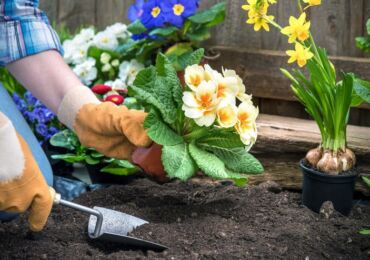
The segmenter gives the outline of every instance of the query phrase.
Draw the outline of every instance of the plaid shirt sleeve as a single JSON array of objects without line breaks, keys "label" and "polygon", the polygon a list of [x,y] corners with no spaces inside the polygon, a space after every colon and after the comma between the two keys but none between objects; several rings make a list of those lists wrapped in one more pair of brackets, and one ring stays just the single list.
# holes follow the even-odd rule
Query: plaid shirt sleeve
[{"label": "plaid shirt sleeve", "polygon": [[25,57],[49,50],[56,50],[63,54],[63,50],[58,36],[52,28],[46,15],[42,11],[38,9],[38,0],[0,0],[0,66],[4,66],[9,63]]}]

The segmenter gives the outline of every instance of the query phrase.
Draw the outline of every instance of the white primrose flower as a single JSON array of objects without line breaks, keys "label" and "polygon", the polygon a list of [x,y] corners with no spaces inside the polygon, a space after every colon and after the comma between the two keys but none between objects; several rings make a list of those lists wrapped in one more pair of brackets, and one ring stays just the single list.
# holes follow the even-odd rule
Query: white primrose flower
[{"label": "white primrose flower", "polygon": [[74,69],[73,70],[74,72],[85,85],[89,85],[93,82],[92,81],[96,79],[97,75],[97,69],[95,66],[96,62],[95,59],[91,58],[88,58],[87,60],[80,64],[76,65]]},{"label": "white primrose flower", "polygon": [[107,27],[105,30],[106,32],[114,34],[117,38],[126,39],[130,38],[131,37],[131,33],[127,30],[127,26],[124,24],[120,23],[116,23],[112,25]]},{"label": "white primrose flower", "polygon": [[77,44],[90,44],[95,35],[95,30],[92,28],[84,28],[86,29],[83,29],[74,37],[73,41]]},{"label": "white primrose flower", "polygon": [[236,79],[237,85],[237,92],[236,96],[241,102],[245,102],[252,103],[252,96],[245,93],[246,92],[246,88],[241,78],[236,74],[235,70],[233,70],[223,69],[223,75],[226,77],[232,78]]},{"label": "white primrose flower", "polygon": [[117,38],[113,33],[104,31],[96,34],[93,40],[93,44],[97,47],[104,50],[114,50],[117,48],[119,43],[118,42]]},{"label": "white primrose flower", "polygon": [[184,91],[182,99],[184,103],[182,108],[188,118],[194,119],[195,123],[200,126],[211,126],[214,122],[216,118],[216,111],[219,103],[219,99],[217,97],[217,88],[216,84],[212,81],[202,81],[197,88],[195,92]]},{"label": "white primrose flower", "polygon": [[218,107],[217,112],[217,117],[219,125],[223,128],[227,128],[234,127],[238,121],[238,108],[233,104],[225,104],[227,105],[220,106]]},{"label": "white primrose flower", "polygon": [[108,81],[103,84],[109,86],[115,91],[122,92],[128,91],[127,90],[127,85],[122,80],[118,78],[119,79],[117,79],[113,81]]},{"label": "white primrose flower", "polygon": [[108,64],[111,59],[111,55],[105,52],[103,52],[100,57],[100,62],[103,64]]},{"label": "white primrose flower", "polygon": [[217,96],[221,99],[221,103],[229,104],[233,104],[237,103],[235,98],[239,90],[237,78],[233,76],[223,75],[217,71],[212,69],[210,65],[206,64],[204,67],[205,71],[205,78],[212,81],[216,82],[217,86]]},{"label": "white primrose flower", "polygon": [[257,138],[257,133],[256,120],[259,113],[259,111],[257,107],[253,106],[254,105],[248,102],[243,102],[238,106],[237,119],[238,119],[237,123],[235,127],[240,136],[243,143],[249,148],[254,144]]},{"label": "white primrose flower", "polygon": [[134,80],[135,80],[137,75],[141,70],[145,68],[143,64],[140,63],[136,60],[134,59],[129,62],[127,61],[122,62],[120,66],[119,67],[119,78],[123,81],[129,86],[133,84]]},{"label": "white primrose flower", "polygon": [[64,53],[64,58],[65,62],[69,64],[73,64],[74,63],[73,58],[74,54],[76,50],[76,48],[73,41],[71,40],[65,40],[62,45],[63,45]]},{"label": "white primrose flower", "polygon": [[199,65],[195,64],[195,65],[188,66],[185,70],[185,76],[184,74],[185,82],[188,85],[191,90],[196,91],[196,90],[202,82],[203,81],[205,80],[205,71],[203,67]]}]

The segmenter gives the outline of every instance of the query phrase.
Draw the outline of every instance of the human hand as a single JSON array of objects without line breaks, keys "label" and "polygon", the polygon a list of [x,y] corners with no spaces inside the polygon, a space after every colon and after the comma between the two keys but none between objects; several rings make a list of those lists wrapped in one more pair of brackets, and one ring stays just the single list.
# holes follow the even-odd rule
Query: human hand
[{"label": "human hand", "polygon": [[53,196],[54,190],[49,188],[28,146],[22,137],[18,136],[19,141],[24,157],[24,166],[23,171],[20,176],[18,176],[10,180],[0,182],[0,211],[3,211],[11,213],[22,213],[30,209],[30,214],[28,218],[30,229],[35,232],[41,231],[45,225],[52,208],[53,202]]}]

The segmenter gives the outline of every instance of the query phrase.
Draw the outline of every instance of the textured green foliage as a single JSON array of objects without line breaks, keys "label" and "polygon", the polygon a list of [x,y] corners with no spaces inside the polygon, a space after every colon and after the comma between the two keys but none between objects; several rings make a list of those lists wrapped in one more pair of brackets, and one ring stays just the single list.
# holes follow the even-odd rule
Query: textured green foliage
[{"label": "textured green foliage", "polygon": [[178,144],[183,143],[183,138],[173,131],[168,125],[164,123],[160,117],[159,113],[154,110],[156,109],[152,109],[146,118],[144,123],[144,127],[149,130],[147,132],[149,137],[155,142],[158,144],[166,146],[174,145]]},{"label": "textured green foliage", "polygon": [[361,49],[365,52],[370,52],[370,19],[368,19],[366,26],[367,32],[367,36],[361,37],[357,37],[356,39],[356,43],[357,47]]},{"label": "textured green foliage", "polygon": [[366,102],[370,103],[370,82],[364,81],[365,80],[355,79],[354,82],[354,89],[356,93],[360,98]]},{"label": "textured green foliage", "polygon": [[146,27],[139,21],[141,20],[138,20],[129,25],[127,29],[129,29],[127,30],[133,34],[139,34],[143,33],[147,31]]},{"label": "textured green foliage", "polygon": [[244,186],[247,182],[247,176],[243,175],[233,172],[226,168],[224,162],[215,155],[197,147],[193,142],[189,146],[189,150],[192,157],[200,169],[207,175],[213,178],[218,179],[230,179],[234,180],[235,184],[239,186]]},{"label": "textured green foliage", "polygon": [[136,173],[139,169],[128,161],[124,160],[113,160],[109,165],[101,169],[101,172],[113,174],[113,175],[126,176]]},{"label": "textured green foliage", "polygon": [[168,26],[170,27],[158,28],[157,28],[153,30],[148,34],[151,35],[156,35],[164,37],[170,36],[172,34],[180,30],[178,28],[173,26]]},{"label": "textured green foliage", "polygon": [[65,148],[69,150],[74,150],[79,145],[79,141],[77,137],[73,132],[68,129],[61,131],[53,136],[50,140],[51,145],[58,147]]},{"label": "textured green foliage", "polygon": [[225,18],[226,3],[225,2],[221,2],[206,10],[198,13],[188,18],[190,21],[199,24],[205,24],[210,27],[218,24],[223,22]]},{"label": "textured green foliage", "polygon": [[183,181],[186,181],[194,175],[196,171],[196,167],[193,160],[190,156],[188,148],[188,144],[183,143],[173,146],[164,146],[162,150],[162,159],[164,167],[170,178],[177,178]]},{"label": "textured green foliage", "polygon": [[130,87],[130,91],[132,91],[137,99],[141,101],[146,104],[153,106],[160,111],[163,119],[166,123],[171,124],[176,120],[176,112],[178,108],[178,100],[175,101],[174,95],[173,91],[169,91],[169,88],[174,88],[174,78],[173,71],[166,71],[165,68],[169,62],[167,58],[160,54],[160,58],[157,59],[159,63],[158,62],[157,68],[152,66],[139,72],[134,82],[133,86]]},{"label": "textured green foliage", "polygon": [[367,177],[363,176],[362,178],[365,183],[370,187],[370,179]]}]

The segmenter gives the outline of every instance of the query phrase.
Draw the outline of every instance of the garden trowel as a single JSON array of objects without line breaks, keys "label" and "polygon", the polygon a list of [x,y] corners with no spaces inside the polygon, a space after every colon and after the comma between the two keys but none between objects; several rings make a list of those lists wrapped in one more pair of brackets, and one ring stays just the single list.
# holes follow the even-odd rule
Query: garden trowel
[{"label": "garden trowel", "polygon": [[88,226],[88,234],[91,239],[96,239],[116,243],[120,243],[127,246],[156,251],[162,251],[168,248],[165,246],[152,242],[133,237],[128,236],[128,234],[138,227],[149,222],[131,215],[100,207],[89,208],[84,206],[61,199],[61,194],[55,194],[54,199],[54,205],[60,205],[75,209],[90,215]]}]

